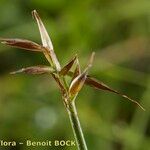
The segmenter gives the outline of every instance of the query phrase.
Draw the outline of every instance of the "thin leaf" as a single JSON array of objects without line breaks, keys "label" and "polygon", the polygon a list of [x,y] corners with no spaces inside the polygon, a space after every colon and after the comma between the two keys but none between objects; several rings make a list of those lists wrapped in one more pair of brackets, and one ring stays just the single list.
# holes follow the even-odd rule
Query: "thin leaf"
[{"label": "thin leaf", "polygon": [[66,75],[69,71],[75,62],[75,61],[77,57],[76,55],[75,57],[70,60],[67,64],[67,65],[64,66],[59,73],[61,75]]},{"label": "thin leaf", "polygon": [[33,66],[29,67],[23,68],[22,69],[9,73],[12,74],[23,73],[32,74],[39,74],[50,73],[54,72],[54,69],[48,66]]},{"label": "thin leaf", "polygon": [[15,39],[0,38],[1,43],[4,44],[19,48],[28,50],[33,51],[43,52],[43,47],[40,45],[34,42],[27,40],[23,39],[19,39],[13,38]]},{"label": "thin leaf", "polygon": [[129,100],[137,105],[143,110],[145,111],[146,110],[142,107],[144,106],[141,106],[138,102],[123,94],[115,90],[114,90],[102,82],[101,81],[97,81],[97,80],[88,76],[86,79],[85,84],[86,84],[100,90],[103,90],[118,94],[119,95]]},{"label": "thin leaf", "polygon": [[51,58],[48,59],[52,59],[52,61],[54,64],[58,72],[59,70],[60,72],[61,68],[57,58],[53,48],[52,42],[43,23],[41,19],[35,9],[34,11],[33,9],[32,14],[35,19],[36,19],[39,29],[42,41],[42,43],[44,47],[48,48],[49,51],[48,52]]}]

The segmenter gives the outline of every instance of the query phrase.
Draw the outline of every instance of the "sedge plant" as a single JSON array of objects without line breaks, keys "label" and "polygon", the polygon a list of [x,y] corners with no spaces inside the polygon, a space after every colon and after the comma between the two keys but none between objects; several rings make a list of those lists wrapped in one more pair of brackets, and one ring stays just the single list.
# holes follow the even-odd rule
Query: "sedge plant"
[{"label": "sedge plant", "polygon": [[[95,52],[92,53],[90,58],[86,67],[83,71],[81,71],[78,56],[76,55],[63,67],[62,68],[60,64],[54,51],[53,45],[51,40],[42,21],[39,16],[36,10],[35,9],[32,13],[33,17],[36,21],[39,29],[42,42],[42,45],[29,40],[23,39],[19,39],[15,38],[11,39],[5,38],[0,38],[1,43],[11,46],[27,50],[38,52],[40,52],[44,54],[50,65],[48,66],[44,66],[42,65],[27,67],[10,73],[13,74],[19,73],[36,74],[44,74],[46,73],[51,75],[52,77],[56,82],[59,88],[62,95],[62,99],[65,107],[68,113],[72,127],[78,150],[88,150],[83,133],[78,116],[76,107],[75,102],[77,96],[83,85],[87,85],[99,90],[102,90],[114,93],[119,95],[129,100],[137,105],[143,110],[145,110],[138,102],[123,94],[115,90],[114,90],[102,82],[97,80],[94,78],[88,75],[89,68],[91,68],[93,61]],[[72,77],[71,78],[71,80],[69,84],[66,80],[66,76]],[[73,66],[74,64],[74,70],[72,70]]]}]

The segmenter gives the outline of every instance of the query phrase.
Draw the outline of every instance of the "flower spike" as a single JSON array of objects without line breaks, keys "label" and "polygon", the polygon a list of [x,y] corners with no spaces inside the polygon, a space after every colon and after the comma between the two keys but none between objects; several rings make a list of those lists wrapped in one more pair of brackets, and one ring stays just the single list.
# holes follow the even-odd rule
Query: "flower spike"
[{"label": "flower spike", "polygon": [[23,73],[35,75],[36,74],[52,73],[54,72],[54,69],[48,66],[30,66],[32,67],[23,68],[16,71],[9,73],[12,74]]},{"label": "flower spike", "polygon": [[12,39],[4,38],[0,38],[1,43],[4,44],[14,47],[15,47],[27,50],[34,51],[43,52],[44,50],[42,46],[34,42],[28,40],[22,39],[15,39],[17,38]]},{"label": "flower spike", "polygon": [[[55,68],[56,66],[57,71],[60,71],[61,69],[59,62],[54,51],[53,45],[51,40],[43,23],[41,19],[36,10],[33,10],[32,13],[33,16],[37,22],[39,29],[40,33],[43,46],[48,50],[46,54],[45,52],[46,57],[51,63],[52,66],[53,64]],[[47,57],[49,56],[50,58]]]},{"label": "flower spike", "polygon": [[69,93],[71,97],[73,97],[78,94],[79,90],[80,91],[84,84],[86,80],[89,68],[92,66],[93,61],[95,53],[93,52],[90,58],[87,66],[83,72],[84,73],[79,74],[71,83],[69,90]]}]

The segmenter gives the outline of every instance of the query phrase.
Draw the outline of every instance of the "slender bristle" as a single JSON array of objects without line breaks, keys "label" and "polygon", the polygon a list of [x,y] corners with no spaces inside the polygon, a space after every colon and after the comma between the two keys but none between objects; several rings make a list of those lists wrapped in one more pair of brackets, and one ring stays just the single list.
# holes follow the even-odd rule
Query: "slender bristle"
[{"label": "slender bristle", "polygon": [[88,64],[88,68],[92,67],[93,62],[94,60],[95,52],[92,52],[92,53],[89,60]]},{"label": "slender bristle", "polygon": [[144,111],[145,111],[145,109],[142,105],[141,107],[141,104],[140,104],[136,101],[132,99],[125,95],[123,95],[121,96],[129,100],[137,105]]},{"label": "slender bristle", "polygon": [[12,75],[23,72],[24,69],[23,68],[22,69],[15,71],[9,73]]}]

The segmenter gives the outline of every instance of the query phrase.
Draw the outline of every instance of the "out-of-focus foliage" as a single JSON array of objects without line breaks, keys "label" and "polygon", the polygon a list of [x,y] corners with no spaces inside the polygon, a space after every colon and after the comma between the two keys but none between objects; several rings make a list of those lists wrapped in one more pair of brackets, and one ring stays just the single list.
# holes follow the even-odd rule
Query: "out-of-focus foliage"
[{"label": "out-of-focus foliage", "polygon": [[[65,64],[74,54],[78,53],[81,64],[85,65],[86,60],[92,51],[96,52],[95,61],[90,73],[107,84],[116,89],[123,92],[132,97],[139,100],[146,107],[146,112],[141,111],[138,107],[118,96],[102,92],[95,91],[88,87],[83,88],[76,101],[87,144],[90,150],[96,150],[100,149],[107,150],[149,150],[150,144],[150,79],[149,75],[150,53],[150,43],[149,39],[150,31],[150,0],[88,0],[84,1],[78,0],[74,1],[64,0],[14,0],[12,1],[0,0],[0,37],[15,38],[13,37],[24,38],[41,43],[37,27],[31,16],[31,10],[37,9],[43,20],[51,36],[56,53],[61,63]],[[55,84],[48,75],[37,76],[19,75],[11,76],[9,72],[26,66],[42,64],[46,65],[47,63],[44,57],[40,54],[29,52],[0,45],[0,139],[4,139],[8,141],[15,140],[19,142],[31,139],[36,141],[62,139],[73,139],[73,136],[68,117],[66,113],[58,90]],[[21,145],[14,149],[22,150],[26,150],[27,146]],[[54,147],[51,149],[65,149],[72,150],[76,148],[69,147],[60,148]],[[42,148],[37,146],[37,150]]]}]

